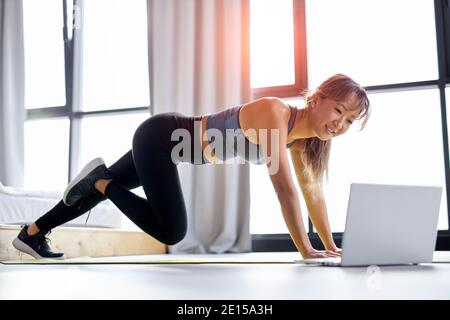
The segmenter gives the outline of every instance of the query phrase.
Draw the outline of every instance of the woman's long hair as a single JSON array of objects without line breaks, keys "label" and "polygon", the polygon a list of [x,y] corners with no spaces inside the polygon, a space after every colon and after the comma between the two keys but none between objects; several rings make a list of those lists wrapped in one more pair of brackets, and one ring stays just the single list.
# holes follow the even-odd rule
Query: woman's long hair
[{"label": "woman's long hair", "polygon": [[[350,107],[353,109],[362,108],[356,120],[362,120],[360,132],[366,126],[370,113],[370,104],[365,89],[349,77],[342,74],[336,74],[324,81],[316,90],[311,93],[306,91],[304,94],[306,105],[304,116],[308,116],[318,98],[329,98],[338,101],[342,101],[354,95],[356,98],[356,105]],[[316,137],[307,138],[302,141],[304,146],[303,151],[301,155],[301,159],[304,165],[303,175],[308,178],[309,184],[305,187],[315,194],[322,188],[324,175],[328,181],[328,169],[331,146],[331,139],[323,141]]]}]

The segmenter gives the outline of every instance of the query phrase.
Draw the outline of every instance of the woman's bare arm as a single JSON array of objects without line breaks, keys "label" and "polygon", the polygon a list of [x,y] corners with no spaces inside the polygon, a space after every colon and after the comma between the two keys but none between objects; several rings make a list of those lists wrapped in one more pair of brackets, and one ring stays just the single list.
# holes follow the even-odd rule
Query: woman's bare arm
[{"label": "woman's bare arm", "polygon": [[[268,113],[262,118],[265,123],[259,128],[268,128],[267,133],[262,135],[258,133],[259,135],[271,181],[280,203],[282,214],[290,235],[297,249],[304,258],[321,258],[335,256],[328,252],[315,250],[312,246],[305,228],[302,217],[299,198],[292,176],[286,148],[288,131],[287,124],[283,116],[283,111],[280,112],[280,106],[267,106]],[[275,134],[271,135],[273,129]]]},{"label": "woman's bare arm", "polygon": [[304,165],[300,157],[302,149],[298,147],[297,142],[290,150],[295,172],[307,206],[309,216],[318,233],[321,240],[326,250],[336,251],[337,248],[332,237],[332,234],[329,222],[327,209],[323,191],[319,186],[316,190],[311,190],[305,187],[310,182],[303,174]]},{"label": "woman's bare arm", "polygon": [[260,139],[269,173],[270,178],[277,196],[280,203],[282,214],[292,239],[296,247],[303,257],[307,257],[308,253],[312,251],[312,247],[303,222],[298,194],[294,182],[293,182],[286,150],[287,136],[287,126],[276,106],[267,107],[272,109],[263,117],[265,122],[261,127],[267,128],[266,137],[260,135]]}]

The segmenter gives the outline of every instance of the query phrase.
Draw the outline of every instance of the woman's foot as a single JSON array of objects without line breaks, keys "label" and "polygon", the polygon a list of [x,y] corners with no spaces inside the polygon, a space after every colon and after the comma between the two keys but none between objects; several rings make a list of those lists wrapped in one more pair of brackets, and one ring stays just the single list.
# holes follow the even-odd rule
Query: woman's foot
[{"label": "woman's foot", "polygon": [[37,259],[47,258],[58,259],[64,259],[64,253],[59,253],[53,252],[48,243],[50,241],[46,236],[51,232],[40,231],[33,235],[29,235],[27,231],[30,226],[24,225],[19,234],[13,241],[12,243],[15,248],[20,251],[28,254],[32,256]]},{"label": "woman's foot", "polygon": [[32,225],[28,226],[27,230],[27,234],[30,236],[33,236],[39,232],[40,230],[36,224],[34,222]]},{"label": "woman's foot", "polygon": [[112,180],[113,179],[100,179],[95,182],[94,186],[98,192],[99,191],[101,194],[105,195],[105,191],[107,186]]},{"label": "woman's foot", "polygon": [[67,206],[71,206],[80,199],[86,196],[94,194],[98,196],[101,200],[105,200],[106,198],[103,193],[99,192],[94,185],[98,180],[103,179],[108,179],[112,178],[110,172],[106,167],[102,158],[96,158],[88,163],[82,170],[70,183],[64,192],[63,201]]}]

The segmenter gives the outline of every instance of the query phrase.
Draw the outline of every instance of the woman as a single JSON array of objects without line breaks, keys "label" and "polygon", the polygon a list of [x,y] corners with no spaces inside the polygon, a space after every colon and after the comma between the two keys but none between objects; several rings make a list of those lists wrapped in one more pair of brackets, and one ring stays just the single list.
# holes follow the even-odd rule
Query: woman
[{"label": "woman", "polygon": [[[322,190],[322,181],[328,167],[331,139],[346,132],[355,120],[363,119],[363,129],[370,114],[368,97],[364,89],[349,77],[337,74],[324,81],[313,93],[305,97],[306,105],[305,109],[298,109],[277,98],[263,98],[213,114],[191,117],[175,112],[157,114],[144,121],[134,133],[132,149],[107,169],[101,158],[93,159],[67,187],[62,201],[30,226],[24,226],[13,243],[16,248],[37,258],[61,258],[64,254],[51,252],[46,236],[50,230],[79,216],[91,209],[100,202],[108,198],[132,221],[144,231],[165,244],[172,245],[184,239],[187,227],[186,210],[176,165],[180,162],[189,162],[193,164],[220,163],[234,157],[256,164],[265,163],[282,209],[282,213],[292,239],[303,258],[319,258],[340,256],[340,250],[333,241]],[[307,205],[310,217],[326,250],[320,252],[312,247],[302,221],[298,195],[291,174],[287,153],[289,147],[296,175]],[[142,185],[147,199],[140,197],[129,191]],[[194,138],[187,140],[176,139],[187,133]]]}]

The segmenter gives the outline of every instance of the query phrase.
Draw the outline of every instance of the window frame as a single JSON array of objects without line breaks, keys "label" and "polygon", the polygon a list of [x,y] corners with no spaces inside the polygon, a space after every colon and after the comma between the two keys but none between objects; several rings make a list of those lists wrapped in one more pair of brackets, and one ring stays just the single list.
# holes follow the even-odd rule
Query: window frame
[{"label": "window frame", "polygon": [[439,8],[441,12],[436,12],[436,19],[442,26],[438,30],[442,31],[437,35],[440,39],[441,45],[442,46],[441,51],[445,55],[445,59],[442,60],[442,64],[443,72],[445,69],[446,81],[448,84],[450,81],[450,20],[450,2],[447,0],[435,0],[435,8]]}]

